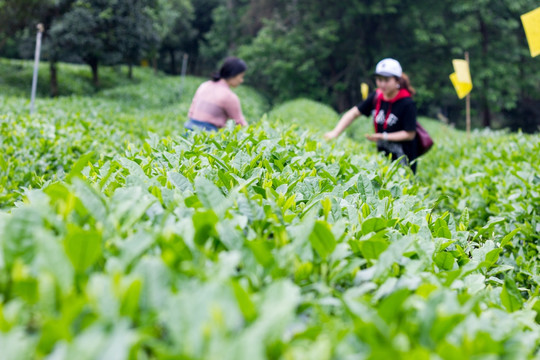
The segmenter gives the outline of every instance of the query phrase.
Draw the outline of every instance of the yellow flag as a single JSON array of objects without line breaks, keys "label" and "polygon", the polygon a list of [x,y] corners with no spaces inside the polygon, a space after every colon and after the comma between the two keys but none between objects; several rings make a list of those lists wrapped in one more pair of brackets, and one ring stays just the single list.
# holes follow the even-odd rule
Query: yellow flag
[{"label": "yellow flag", "polygon": [[453,73],[449,76],[452,83],[453,84],[457,94],[460,99],[464,98],[472,89],[472,83],[464,83],[459,81],[456,73]]},{"label": "yellow flag", "polygon": [[457,76],[457,80],[462,83],[467,83],[472,85],[471,74],[470,76],[469,66],[468,62],[466,60],[458,59],[456,59],[452,60],[454,70]]},{"label": "yellow flag", "polygon": [[469,65],[466,60],[458,59],[452,60],[452,61],[455,72],[450,75],[450,78],[458,96],[461,99],[467,95],[471,91],[473,86],[469,69]]},{"label": "yellow flag", "polygon": [[540,7],[527,13],[522,15],[521,18],[525,32],[529,45],[531,56],[534,57],[540,54]]},{"label": "yellow flag", "polygon": [[369,92],[369,88],[368,84],[364,83],[362,83],[361,86],[362,99],[365,100],[368,96]]}]

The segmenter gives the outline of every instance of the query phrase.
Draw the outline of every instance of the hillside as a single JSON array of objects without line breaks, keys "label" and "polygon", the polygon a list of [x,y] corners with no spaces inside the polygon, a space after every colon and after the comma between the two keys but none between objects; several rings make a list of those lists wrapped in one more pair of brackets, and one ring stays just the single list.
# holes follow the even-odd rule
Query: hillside
[{"label": "hillside", "polygon": [[[249,128],[228,127],[218,132],[185,134],[182,127],[193,92],[203,79],[187,78],[182,98],[178,98],[179,79],[153,75],[149,69],[136,69],[134,84],[120,80],[106,89],[37,101],[38,114],[28,116],[28,101],[16,86],[4,81],[5,94],[0,95],[0,347],[5,358],[90,359],[399,359],[536,358],[540,353],[539,246],[540,217],[539,136],[486,131],[474,132],[471,137],[428,119],[420,119],[437,143],[419,162],[418,176],[376,153],[374,146],[356,135],[372,130],[370,120],[360,118],[349,133],[332,142],[322,141],[322,133],[339,117],[328,106],[301,99],[268,110],[264,100],[248,86],[238,89]],[[80,71],[77,66],[62,66],[61,72]],[[109,68],[113,78],[124,76]]]}]

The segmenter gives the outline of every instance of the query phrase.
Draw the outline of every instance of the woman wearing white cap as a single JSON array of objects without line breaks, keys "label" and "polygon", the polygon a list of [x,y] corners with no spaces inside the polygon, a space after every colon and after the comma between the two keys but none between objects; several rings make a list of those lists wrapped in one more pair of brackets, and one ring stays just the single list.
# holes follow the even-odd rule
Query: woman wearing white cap
[{"label": "woman wearing white cap", "polygon": [[[369,95],[367,99],[352,108],[343,115],[334,129],[323,136],[328,140],[336,138],[361,114],[368,116],[373,114],[375,134],[366,134],[367,139],[377,143],[378,150],[392,155],[393,161],[405,155],[401,162],[408,165],[418,157],[418,151],[416,137],[416,106],[411,97],[415,93],[406,74],[404,74],[398,60],[387,58],[380,61],[376,66],[375,75],[377,90]],[[416,172],[416,163],[410,165],[413,171]]]}]

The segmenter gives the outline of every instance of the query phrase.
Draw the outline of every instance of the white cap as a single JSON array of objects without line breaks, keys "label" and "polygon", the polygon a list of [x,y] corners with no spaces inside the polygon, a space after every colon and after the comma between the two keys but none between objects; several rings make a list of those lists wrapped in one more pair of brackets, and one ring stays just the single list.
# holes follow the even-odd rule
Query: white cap
[{"label": "white cap", "polygon": [[382,60],[376,65],[375,75],[388,76],[392,76],[401,77],[402,73],[402,69],[400,64],[397,60],[390,58],[386,58]]}]

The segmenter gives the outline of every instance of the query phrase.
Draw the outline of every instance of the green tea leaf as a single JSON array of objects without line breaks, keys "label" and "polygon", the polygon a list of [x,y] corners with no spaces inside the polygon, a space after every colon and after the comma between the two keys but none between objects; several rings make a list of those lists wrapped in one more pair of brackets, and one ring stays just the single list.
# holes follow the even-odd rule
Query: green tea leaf
[{"label": "green tea leaf", "polygon": [[247,321],[252,321],[256,318],[257,314],[256,308],[249,295],[239,283],[238,281],[232,281],[231,284],[240,310],[241,310],[244,317]]},{"label": "green tea leaf", "polygon": [[202,177],[197,177],[195,181],[195,187],[197,195],[202,204],[207,208],[214,210],[218,216],[222,216],[225,212],[229,204],[228,200],[225,197],[221,191],[214,183],[207,179]]},{"label": "green tea leaf", "polygon": [[207,210],[205,211],[198,211],[194,214],[192,218],[195,229],[195,234],[194,239],[195,243],[201,245],[205,243],[210,237],[217,235],[216,229],[216,225],[219,220],[215,213],[211,210]]},{"label": "green tea leaf", "polygon": [[170,171],[172,172],[167,173],[168,179],[175,187],[181,191],[193,191],[193,186],[189,180],[183,175],[179,173]]},{"label": "green tea leaf", "polygon": [[401,289],[391,294],[382,300],[378,307],[378,312],[383,320],[384,319],[389,325],[393,322],[398,314],[402,308],[403,304],[410,294],[410,291],[407,289]]},{"label": "green tea leaf", "polygon": [[388,223],[386,219],[378,217],[374,218],[370,218],[365,220],[362,224],[362,233],[365,235],[370,233],[371,232],[378,232],[386,228]]},{"label": "green tea leaf", "polygon": [[35,210],[31,208],[23,208],[19,209],[14,209],[10,219],[3,230],[1,242],[3,249],[3,256],[4,260],[8,266],[14,263],[17,258],[22,258],[25,263],[31,263],[34,258],[36,245],[34,236],[43,230],[43,221],[39,213]]},{"label": "green tea leaf", "polygon": [[336,241],[333,235],[326,222],[320,221],[320,220],[315,222],[313,229],[309,237],[310,242],[313,247],[322,258],[325,259],[333,252],[336,246]]},{"label": "green tea leaf", "polygon": [[499,256],[502,251],[502,249],[498,248],[492,250],[486,254],[485,260],[484,262],[486,266],[486,268],[490,268],[498,262]]},{"label": "green tea leaf", "polygon": [[459,223],[460,231],[464,231],[468,229],[469,225],[469,221],[470,217],[469,215],[469,211],[467,207],[465,207],[462,212]]},{"label": "green tea leaf", "polygon": [[357,185],[358,191],[363,201],[366,202],[374,197],[374,191],[373,186],[371,181],[365,174],[361,174],[358,180]]},{"label": "green tea leaf", "polygon": [[105,225],[107,219],[107,211],[105,203],[98,192],[97,192],[87,183],[79,179],[73,179],[73,186],[75,193],[89,213],[98,221]]},{"label": "green tea leaf", "polygon": [[521,231],[521,228],[518,227],[506,235],[502,238],[500,243],[500,247],[503,248],[508,244],[509,244],[512,239],[517,233]]},{"label": "green tea leaf", "polygon": [[440,252],[435,255],[435,256],[434,260],[436,264],[440,269],[445,270],[452,270],[455,260],[454,256],[448,252]]},{"label": "green tea leaf", "polygon": [[4,160],[4,156],[0,155],[0,168],[2,171],[6,171],[8,169],[8,165],[6,161]]},{"label": "green tea leaf", "polygon": [[68,231],[64,241],[64,249],[75,269],[80,273],[84,272],[89,267],[94,264],[100,256],[102,251],[101,234],[94,230],[85,230],[73,224],[68,224]]},{"label": "green tea leaf", "polygon": [[248,241],[245,243],[252,252],[257,262],[263,266],[267,267],[271,266],[274,262],[274,258],[267,242],[263,240],[256,240],[252,241]]},{"label": "green tea leaf", "polygon": [[28,303],[33,304],[37,302],[39,297],[38,292],[38,283],[36,279],[28,277],[29,278],[15,279],[13,283],[13,290],[14,294],[23,299]]},{"label": "green tea leaf", "polygon": [[444,238],[451,239],[452,235],[449,229],[447,224],[443,219],[439,218],[440,219],[437,219],[433,225],[433,233],[434,237]]},{"label": "green tea leaf", "polygon": [[504,280],[504,285],[500,297],[501,301],[504,306],[508,311],[513,312],[521,309],[523,303],[523,299],[517,287],[514,279],[507,275]]},{"label": "green tea leaf", "polygon": [[384,252],[388,248],[389,244],[384,239],[378,238],[367,239],[369,240],[360,241],[357,243],[362,254],[365,259],[378,259],[380,254]]},{"label": "green tea leaf", "polygon": [[131,283],[127,289],[122,296],[120,308],[120,312],[123,316],[127,316],[136,317],[138,311],[138,307],[142,286],[142,281],[139,279],[134,279]]},{"label": "green tea leaf", "polygon": [[91,151],[86,153],[79,157],[79,158],[72,167],[70,172],[69,173],[66,177],[66,181],[69,182],[75,177],[76,177],[80,176],[82,171],[88,164],[94,155],[94,151]]}]

